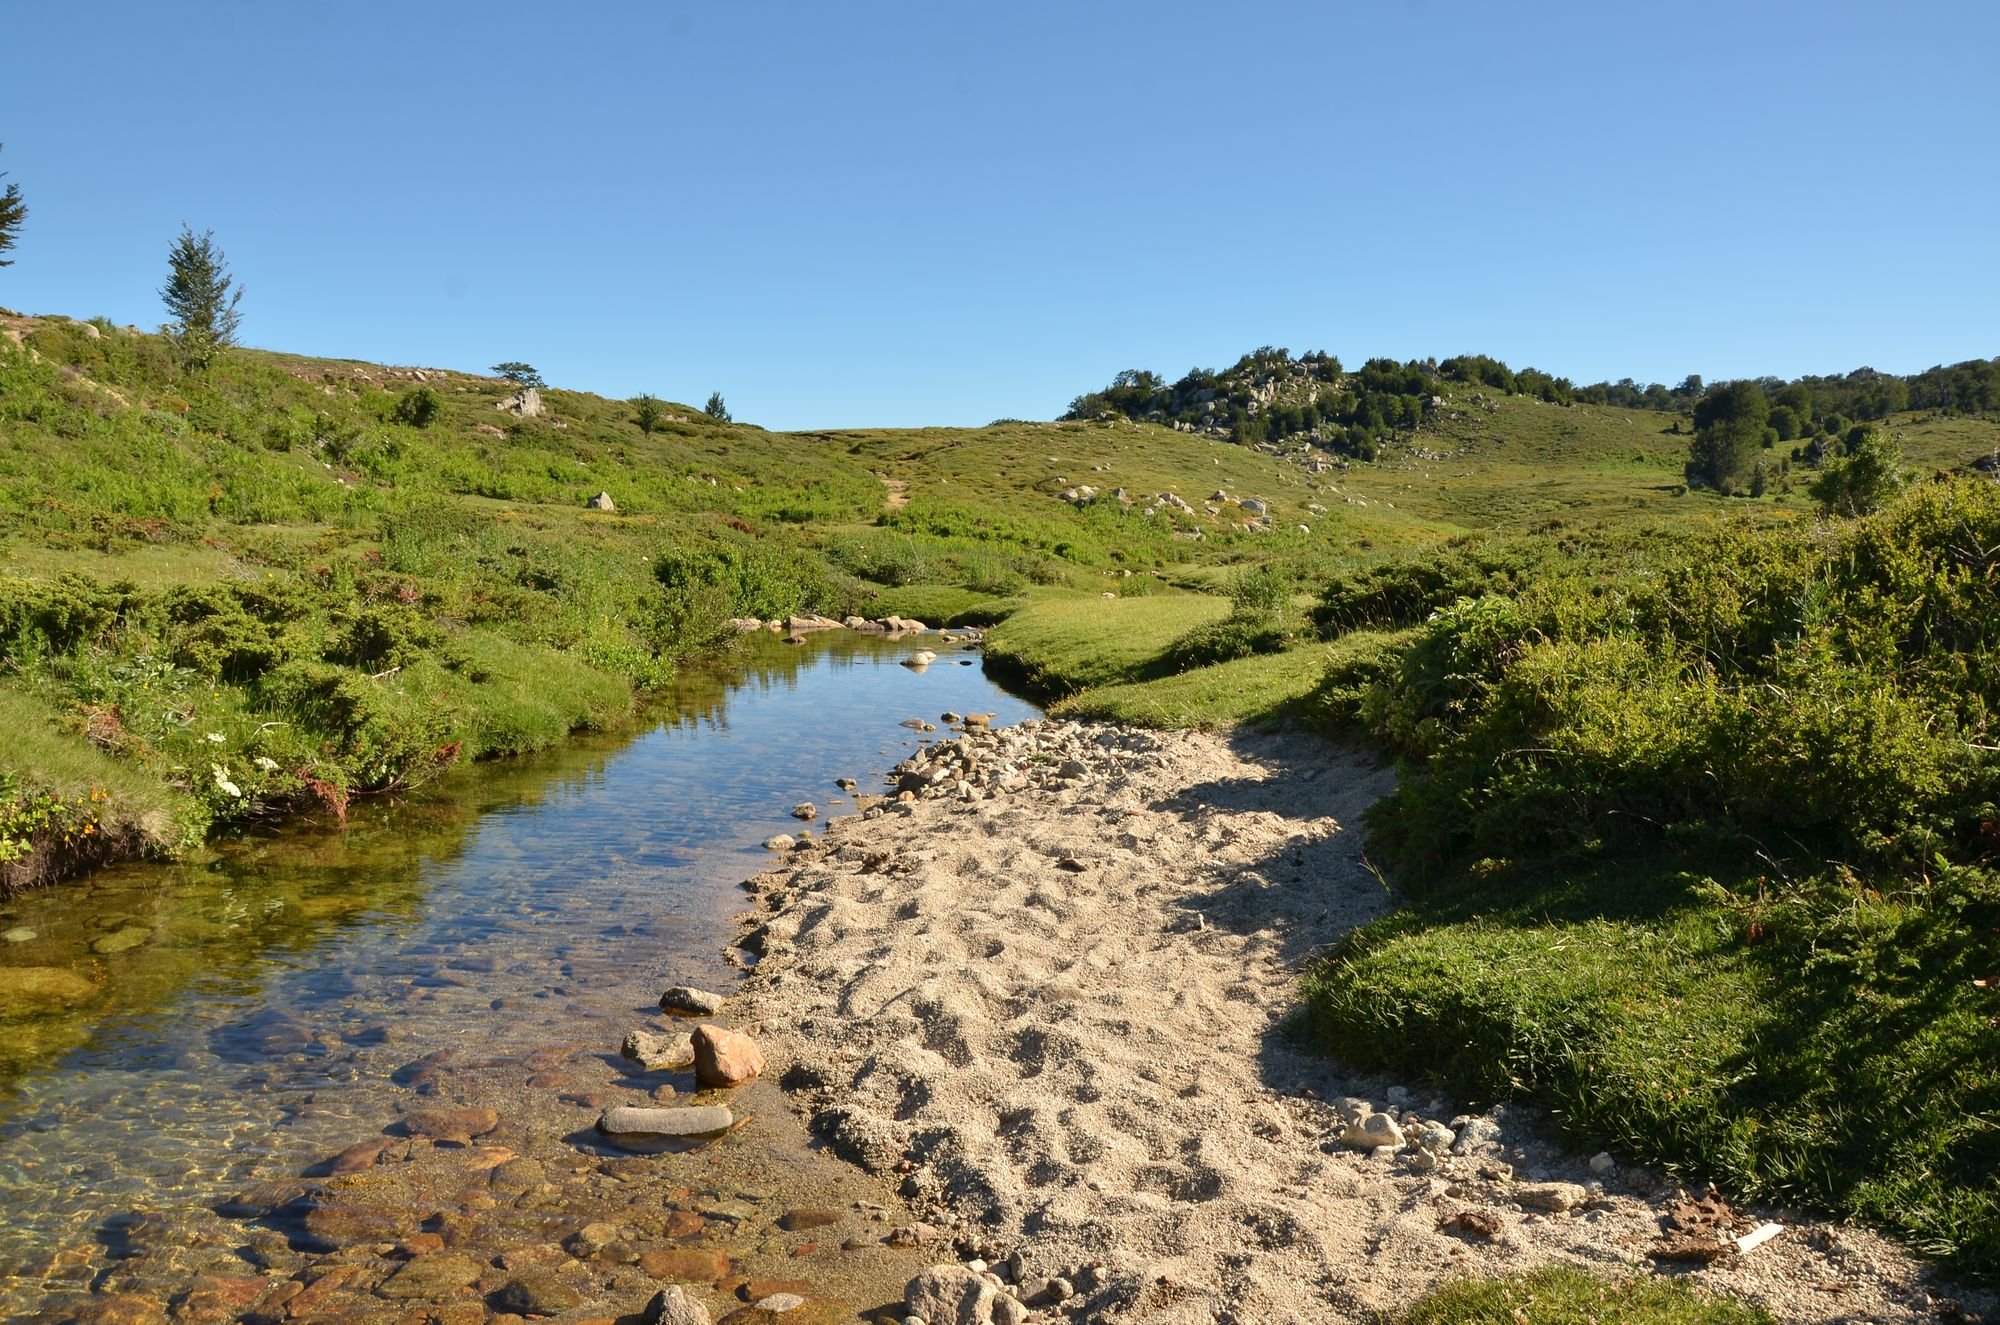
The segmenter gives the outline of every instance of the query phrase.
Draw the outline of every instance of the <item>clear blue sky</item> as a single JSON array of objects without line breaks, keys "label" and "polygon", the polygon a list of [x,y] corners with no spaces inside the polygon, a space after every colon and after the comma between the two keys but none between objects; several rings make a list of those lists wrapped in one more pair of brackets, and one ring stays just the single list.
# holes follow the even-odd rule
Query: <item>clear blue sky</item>
[{"label": "clear blue sky", "polygon": [[1485,352],[1584,381],[1917,368],[2000,352],[1999,5],[1956,4],[1114,3],[514,3],[97,0],[9,7],[0,30],[0,161],[32,210],[10,268],[0,269],[0,306],[157,325],[166,249],[181,222],[212,229],[244,286],[245,340],[283,350],[469,369],[521,358],[563,387],[695,402],[720,389],[740,419],[782,428],[1046,418],[1127,366],[1176,375],[1267,343],[1361,359]]}]

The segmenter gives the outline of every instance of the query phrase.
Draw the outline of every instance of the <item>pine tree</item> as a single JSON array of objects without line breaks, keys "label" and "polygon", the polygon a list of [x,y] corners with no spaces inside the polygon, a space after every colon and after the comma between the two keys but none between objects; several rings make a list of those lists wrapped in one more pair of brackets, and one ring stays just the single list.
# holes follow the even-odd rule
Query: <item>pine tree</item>
[{"label": "pine tree", "polygon": [[723,395],[719,391],[711,394],[703,411],[713,419],[727,423],[732,421],[731,415],[724,401]]},{"label": "pine tree", "polygon": [[662,412],[659,400],[649,394],[643,394],[634,400],[635,419],[643,434],[650,436],[657,429],[662,417]]},{"label": "pine tree", "polygon": [[176,347],[184,369],[191,372],[205,371],[221,349],[236,344],[241,315],[238,309],[242,291],[231,278],[223,253],[214,245],[212,229],[197,237],[185,223],[169,254],[170,276],[159,292],[170,318],[165,330]]},{"label": "pine tree", "polygon": [[[0,195],[0,254],[4,254],[14,247],[19,231],[28,214],[22,200],[19,184],[9,184]],[[0,267],[12,265],[13,259],[0,257]],[[5,178],[5,172],[0,172],[0,178]]]}]

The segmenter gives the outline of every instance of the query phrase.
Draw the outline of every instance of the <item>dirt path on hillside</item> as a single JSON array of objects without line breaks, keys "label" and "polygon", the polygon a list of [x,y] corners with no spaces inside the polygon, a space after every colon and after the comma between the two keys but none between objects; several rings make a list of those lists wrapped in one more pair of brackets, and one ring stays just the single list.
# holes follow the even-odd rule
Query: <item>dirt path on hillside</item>
[{"label": "dirt path on hillside", "polygon": [[908,485],[906,480],[877,475],[886,488],[885,507],[890,510],[896,510],[907,506],[909,500],[907,491]]},{"label": "dirt path on hillside", "polygon": [[[1360,814],[1392,785],[1388,773],[1310,738],[1156,734],[1045,722],[981,738],[988,750],[967,768],[941,754],[905,780],[948,795],[837,823],[820,845],[749,883],[762,902],[748,945],[764,952],[748,990],[792,1099],[835,1151],[873,1171],[902,1175],[906,1191],[941,1231],[931,1260],[1005,1259],[1037,1318],[1163,1322],[1376,1320],[1451,1275],[1500,1273],[1554,1261],[1647,1272],[1673,1191],[1622,1165],[1600,1169],[1547,1143],[1531,1111],[1498,1108],[1474,1117],[1429,1090],[1351,1074],[1283,1038],[1301,962],[1390,905],[1361,852]],[[1785,1321],[1927,1321],[1944,1290],[1890,1242],[1867,1231],[1799,1223],[1754,1250],[1683,1272],[1708,1289],[1759,1301]],[[1392,1121],[1413,1146],[1369,1151],[1341,1139]]]}]

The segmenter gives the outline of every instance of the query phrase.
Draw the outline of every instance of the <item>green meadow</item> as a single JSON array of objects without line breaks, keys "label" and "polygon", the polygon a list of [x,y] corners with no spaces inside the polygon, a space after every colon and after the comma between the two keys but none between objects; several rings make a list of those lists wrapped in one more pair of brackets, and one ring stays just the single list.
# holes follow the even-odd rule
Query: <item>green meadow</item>
[{"label": "green meadow", "polygon": [[[1414,429],[1344,400],[1345,448],[1199,435],[1119,413],[972,428],[776,434],[670,403],[645,427],[633,404],[550,388],[537,415],[506,410],[513,387],[492,377],[229,349],[205,374],[183,372],[163,340],[98,323],[0,315],[0,488],[0,872],[19,885],[129,854],[183,855],[232,827],[416,785],[463,761],[508,756],[621,722],[688,662],[730,647],[730,616],[893,614],[988,629],[988,665],[1059,714],[1176,728],[1301,723],[1399,761],[1400,789],[1377,809],[1372,840],[1406,905],[1311,968],[1296,1033],[1349,1060],[1440,1084],[1470,1103],[1529,1097],[1552,1108],[1577,1142],[1754,1198],[1868,1219],[1967,1274],[2000,1269],[2000,871],[2000,735],[2000,490],[1971,466],[2000,447],[1993,415],[1929,406],[1868,421],[1898,444],[1914,484],[1865,516],[1826,515],[1812,490],[1857,451],[1845,417],[1784,414],[1796,437],[1751,436],[1729,483],[1690,486],[1691,412],[1442,380]],[[1752,1320],[1687,1295],[1546,1276],[1442,1293],[1412,1320],[1504,1320],[1530,1297],[1590,1319],[1604,1292],[1631,1293],[1627,1319]]]}]

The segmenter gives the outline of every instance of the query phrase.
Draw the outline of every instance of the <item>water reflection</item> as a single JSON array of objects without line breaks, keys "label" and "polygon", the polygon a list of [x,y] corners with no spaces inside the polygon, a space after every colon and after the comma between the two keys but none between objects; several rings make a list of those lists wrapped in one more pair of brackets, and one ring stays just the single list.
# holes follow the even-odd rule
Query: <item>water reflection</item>
[{"label": "water reflection", "polygon": [[583,738],[547,755],[467,769],[424,793],[359,804],[344,829],[326,823],[228,839],[197,863],[125,866],[0,904],[0,985],[0,1278],[0,1316],[28,1307],[55,1263],[108,1257],[107,1222],[138,1206],[190,1245],[230,1236],[208,1208],[242,1183],[298,1169],[395,1116],[395,1069],[428,1052],[470,1046],[495,1054],[559,1041],[612,1047],[667,980],[727,982],[721,957],[739,879],[763,864],[762,838],[799,827],[785,812],[800,799],[840,813],[832,779],[886,770],[916,739],[898,720],[956,710],[998,711],[1003,723],[1032,713],[950,652],[922,674],[898,665],[914,646],[832,631],[798,647],[756,636],[729,666],[686,673],[640,732]]}]

